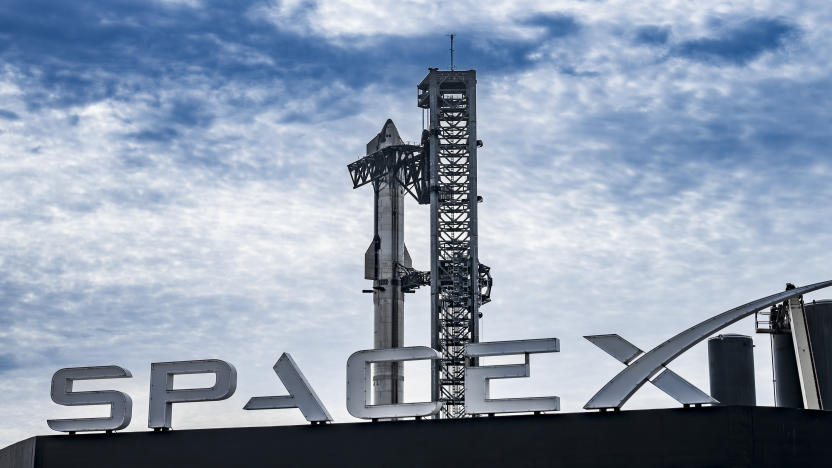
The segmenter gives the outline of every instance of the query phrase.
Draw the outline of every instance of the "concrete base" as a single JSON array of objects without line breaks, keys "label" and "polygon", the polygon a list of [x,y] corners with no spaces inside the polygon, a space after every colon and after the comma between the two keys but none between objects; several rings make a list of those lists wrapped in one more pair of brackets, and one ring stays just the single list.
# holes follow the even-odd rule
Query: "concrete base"
[{"label": "concrete base", "polygon": [[748,467],[825,466],[832,457],[832,445],[828,441],[832,428],[832,412],[763,407],[710,407],[698,408],[497,417],[460,420],[433,420],[343,424],[169,431],[165,432],[127,432],[116,434],[54,435],[31,438],[0,450],[0,467],[77,467],[82,468],[141,467],[323,466],[468,467],[500,466],[659,467]]}]

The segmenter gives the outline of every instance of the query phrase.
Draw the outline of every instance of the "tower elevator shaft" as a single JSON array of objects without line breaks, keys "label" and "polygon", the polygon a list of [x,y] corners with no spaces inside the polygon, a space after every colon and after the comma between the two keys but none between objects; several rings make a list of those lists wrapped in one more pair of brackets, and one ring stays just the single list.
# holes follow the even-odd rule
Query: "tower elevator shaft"
[{"label": "tower elevator shaft", "polygon": [[418,106],[428,110],[430,198],[431,221],[430,232],[431,264],[431,346],[441,352],[442,358],[432,364],[432,398],[444,403],[441,414],[442,418],[459,418],[465,415],[464,402],[465,344],[479,342],[479,308],[482,302],[477,227],[477,149],[479,145],[476,130],[476,74],[474,70],[462,71],[430,69],[428,74],[418,87]]}]

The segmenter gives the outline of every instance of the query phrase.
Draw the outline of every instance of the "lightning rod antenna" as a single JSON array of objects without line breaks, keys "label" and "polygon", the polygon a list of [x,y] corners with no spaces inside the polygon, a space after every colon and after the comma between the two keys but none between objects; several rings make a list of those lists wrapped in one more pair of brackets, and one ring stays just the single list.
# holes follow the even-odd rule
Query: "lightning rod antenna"
[{"label": "lightning rod antenna", "polygon": [[456,34],[452,33],[447,35],[450,37],[450,70],[454,72],[454,41],[455,35]]}]

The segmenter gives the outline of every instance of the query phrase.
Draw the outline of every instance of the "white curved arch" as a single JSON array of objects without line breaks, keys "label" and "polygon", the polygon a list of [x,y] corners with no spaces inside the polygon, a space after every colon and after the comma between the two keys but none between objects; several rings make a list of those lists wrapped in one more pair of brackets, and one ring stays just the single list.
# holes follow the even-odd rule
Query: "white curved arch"
[{"label": "white curved arch", "polygon": [[623,370],[612,379],[585,404],[584,409],[598,409],[619,408],[643,385],[660,370],[685,351],[714,333],[743,318],[772,305],[809,292],[832,286],[832,280],[829,280],[785,291],[753,301],[710,318],[682,332],[666,341],[647,353]]}]

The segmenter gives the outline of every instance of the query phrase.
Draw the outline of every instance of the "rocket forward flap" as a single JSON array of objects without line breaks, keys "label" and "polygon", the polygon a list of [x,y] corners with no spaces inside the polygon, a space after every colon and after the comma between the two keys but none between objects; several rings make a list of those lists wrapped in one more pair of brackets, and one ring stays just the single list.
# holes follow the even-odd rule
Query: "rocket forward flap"
[{"label": "rocket forward flap", "polygon": [[377,248],[376,250],[377,241],[373,240],[366,251],[364,260],[365,264],[364,267],[364,271],[365,279],[369,280],[373,280],[377,279],[376,269],[377,265]]},{"label": "rocket forward flap", "polygon": [[412,268],[412,260],[406,245],[405,243],[404,247],[403,262],[404,266],[408,268]]}]

